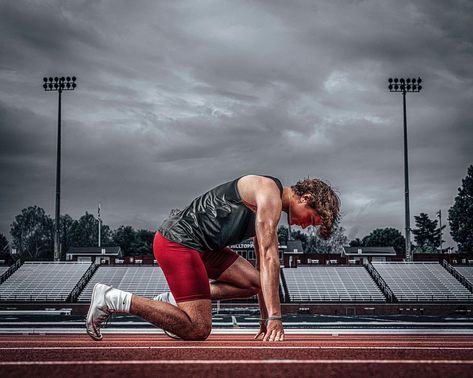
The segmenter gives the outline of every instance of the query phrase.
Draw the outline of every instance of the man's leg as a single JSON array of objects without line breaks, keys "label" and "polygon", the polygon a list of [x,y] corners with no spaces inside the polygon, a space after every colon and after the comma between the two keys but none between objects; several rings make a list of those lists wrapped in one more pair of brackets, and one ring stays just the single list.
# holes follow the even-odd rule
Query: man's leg
[{"label": "man's leg", "polygon": [[253,265],[237,254],[228,247],[221,251],[214,252],[210,255],[205,256],[204,263],[210,278],[216,279],[210,283],[210,291],[212,299],[228,299],[247,298],[260,293],[260,280],[259,271],[252,266]]},{"label": "man's leg", "polygon": [[176,335],[185,340],[205,340],[209,335],[211,328],[211,299],[209,283],[207,273],[199,252],[192,249],[167,240],[157,233],[155,237],[153,248],[155,256],[159,263],[174,297],[177,302],[177,307],[161,301],[154,301],[102,284],[97,284],[94,289],[88,314],[86,320],[87,333],[95,340],[102,340],[100,329],[102,324],[114,313],[130,313],[138,316]]},{"label": "man's leg", "polygon": [[153,247],[154,254],[165,276],[171,292],[177,302],[177,306],[162,301],[149,299],[133,296],[131,301],[130,312],[140,316],[163,329],[185,340],[205,340],[210,333],[212,321],[211,314],[211,300],[209,283],[207,273],[200,252],[166,239],[158,232],[155,237]]},{"label": "man's leg", "polygon": [[177,307],[165,302],[156,301],[133,295],[131,302],[130,313],[137,315],[161,328],[171,332],[184,340],[205,340],[211,332],[211,300],[207,299],[179,302]]}]

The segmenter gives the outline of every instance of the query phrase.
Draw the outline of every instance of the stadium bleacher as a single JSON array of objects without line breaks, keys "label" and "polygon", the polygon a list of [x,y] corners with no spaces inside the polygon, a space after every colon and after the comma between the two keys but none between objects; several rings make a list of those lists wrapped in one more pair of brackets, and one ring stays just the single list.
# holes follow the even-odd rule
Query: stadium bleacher
[{"label": "stadium bleacher", "polygon": [[406,262],[402,263],[398,262],[372,262],[373,266],[384,280],[394,294],[398,301],[431,301],[435,302],[448,301],[458,301],[473,300],[473,295],[454,277],[441,265],[435,262]]},{"label": "stadium bleacher", "polygon": [[282,268],[289,295],[291,301],[326,301],[330,302],[335,301],[378,302],[385,302],[386,298],[371,277],[364,267],[318,266],[315,267]]},{"label": "stadium bleacher", "polygon": [[154,266],[100,266],[90,280],[78,298],[78,302],[90,302],[93,286],[98,282],[110,285],[116,288],[134,293],[135,294],[149,298],[151,298],[165,291],[169,291],[167,283],[161,268]]},{"label": "stadium bleacher", "polygon": [[473,266],[455,266],[454,269],[455,269],[461,274],[473,285]]},{"label": "stadium bleacher", "polygon": [[0,266],[0,278],[9,268],[9,266]]},{"label": "stadium bleacher", "polygon": [[21,267],[0,285],[0,301],[65,301],[77,283],[85,273],[90,266],[90,263],[53,262],[25,262]]}]

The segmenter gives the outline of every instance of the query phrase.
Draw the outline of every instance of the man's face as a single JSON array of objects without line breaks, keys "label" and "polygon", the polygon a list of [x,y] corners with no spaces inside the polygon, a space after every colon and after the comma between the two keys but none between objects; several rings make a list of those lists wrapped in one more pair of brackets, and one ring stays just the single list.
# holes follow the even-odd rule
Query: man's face
[{"label": "man's face", "polygon": [[311,198],[310,194],[305,194],[300,197],[295,197],[291,205],[291,215],[289,221],[291,225],[299,225],[304,229],[309,226],[319,226],[321,223],[321,218],[317,213],[315,209],[311,208],[308,204]]}]

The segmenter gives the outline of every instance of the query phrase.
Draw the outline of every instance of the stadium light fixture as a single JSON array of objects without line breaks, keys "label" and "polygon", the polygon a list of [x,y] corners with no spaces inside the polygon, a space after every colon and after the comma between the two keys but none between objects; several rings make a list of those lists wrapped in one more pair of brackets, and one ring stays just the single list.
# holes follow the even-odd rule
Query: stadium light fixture
[{"label": "stadium light fixture", "polygon": [[406,94],[409,92],[420,92],[422,89],[422,80],[420,77],[416,78],[396,78],[388,78],[388,88],[390,92],[401,92],[403,96],[403,110],[404,132],[404,165],[405,187],[405,237],[406,259],[408,261],[413,261],[411,248],[410,235],[410,219],[409,196],[409,186],[408,163],[408,152],[407,129],[406,102]]},{"label": "stadium light fixture", "polygon": [[77,86],[77,79],[75,76],[59,77],[50,77],[43,77],[43,87],[46,92],[57,91],[58,93],[58,123],[57,146],[57,159],[56,182],[56,194],[55,217],[54,253],[54,261],[61,261],[61,256],[59,236],[60,230],[60,187],[61,165],[61,95],[63,91],[73,91]]}]

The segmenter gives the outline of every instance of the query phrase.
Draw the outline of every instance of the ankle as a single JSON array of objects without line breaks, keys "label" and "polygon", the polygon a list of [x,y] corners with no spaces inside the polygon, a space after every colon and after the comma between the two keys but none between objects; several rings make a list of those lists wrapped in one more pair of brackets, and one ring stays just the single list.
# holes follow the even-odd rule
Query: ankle
[{"label": "ankle", "polygon": [[111,288],[105,295],[105,302],[106,304],[112,312],[121,313],[129,313],[130,311],[131,300],[132,294],[128,292],[119,289]]}]

